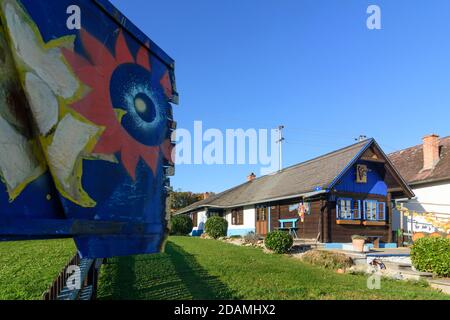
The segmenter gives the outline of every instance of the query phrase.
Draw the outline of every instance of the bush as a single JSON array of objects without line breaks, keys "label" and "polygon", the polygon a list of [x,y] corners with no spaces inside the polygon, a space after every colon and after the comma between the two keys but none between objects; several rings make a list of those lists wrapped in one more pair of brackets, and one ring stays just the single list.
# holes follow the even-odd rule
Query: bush
[{"label": "bush", "polygon": [[244,237],[244,242],[248,244],[256,245],[258,242],[260,240],[258,235],[254,232],[248,232]]},{"label": "bush", "polygon": [[227,234],[228,226],[228,222],[224,219],[218,216],[214,216],[209,218],[206,222],[205,227],[205,232],[210,236],[215,239],[217,239],[221,237],[225,237]]},{"label": "bush", "polygon": [[450,277],[450,239],[440,238],[421,238],[415,242],[411,249],[411,256],[412,262],[415,268],[420,271],[433,273],[439,276]]},{"label": "bush", "polygon": [[288,250],[292,247],[293,243],[293,237],[289,234],[287,232],[281,231],[275,231],[268,233],[265,240],[265,244],[266,248],[280,254],[288,252]]},{"label": "bush", "polygon": [[352,259],[344,254],[318,250],[312,250],[314,251],[309,251],[302,256],[302,260],[306,262],[311,264],[329,269],[337,270],[338,269],[345,269],[350,268],[353,264]]},{"label": "bush", "polygon": [[189,216],[185,215],[177,215],[172,217],[171,222],[171,229],[170,234],[173,235],[180,235],[185,236],[192,232],[193,228],[193,224],[192,220]]}]

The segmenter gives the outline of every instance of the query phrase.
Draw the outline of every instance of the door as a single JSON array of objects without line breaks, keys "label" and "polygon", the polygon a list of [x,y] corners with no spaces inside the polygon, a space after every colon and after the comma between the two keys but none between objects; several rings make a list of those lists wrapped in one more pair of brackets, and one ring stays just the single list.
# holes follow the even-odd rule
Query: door
[{"label": "door", "polygon": [[267,235],[268,231],[268,208],[264,207],[262,207],[256,209],[256,233],[259,235],[263,235],[263,236]]}]

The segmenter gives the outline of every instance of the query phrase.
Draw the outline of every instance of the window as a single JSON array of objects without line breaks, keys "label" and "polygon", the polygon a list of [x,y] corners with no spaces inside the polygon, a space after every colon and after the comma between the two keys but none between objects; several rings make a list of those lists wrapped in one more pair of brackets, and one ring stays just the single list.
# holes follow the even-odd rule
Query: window
[{"label": "window", "polygon": [[338,199],[337,202],[337,209],[336,207],[337,215],[337,219],[340,220],[357,220],[361,219],[360,208],[360,202],[359,200],[347,199]]},{"label": "window", "polygon": [[350,199],[340,199],[338,202],[338,209],[339,214],[338,218],[342,219],[346,219],[348,220],[352,219],[352,200]]},{"label": "window", "polygon": [[236,209],[232,210],[232,225],[243,225],[244,223],[244,217],[243,210],[241,209]]},{"label": "window", "polygon": [[267,221],[267,208],[263,207],[261,207],[256,209],[256,220],[259,221]]},{"label": "window", "polygon": [[208,214],[209,217],[218,216],[220,217],[221,215],[222,214],[218,211],[209,211]]},{"label": "window", "polygon": [[364,210],[365,220],[371,220],[375,221],[378,220],[377,217],[377,208],[378,202],[376,201],[366,200],[364,203]]}]

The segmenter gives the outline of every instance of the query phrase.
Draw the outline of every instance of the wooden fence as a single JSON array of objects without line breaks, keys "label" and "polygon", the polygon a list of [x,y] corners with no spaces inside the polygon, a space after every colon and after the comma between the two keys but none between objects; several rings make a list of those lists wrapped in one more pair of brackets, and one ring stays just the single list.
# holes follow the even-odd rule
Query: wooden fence
[{"label": "wooden fence", "polygon": [[[64,268],[56,278],[51,286],[42,296],[43,300],[92,300],[96,299],[98,282],[98,277],[101,266],[104,262],[104,259],[81,259],[78,253],[66,264]],[[69,288],[69,283],[73,275],[79,276],[80,288]],[[78,267],[79,275],[75,274],[72,269],[74,266]]]}]

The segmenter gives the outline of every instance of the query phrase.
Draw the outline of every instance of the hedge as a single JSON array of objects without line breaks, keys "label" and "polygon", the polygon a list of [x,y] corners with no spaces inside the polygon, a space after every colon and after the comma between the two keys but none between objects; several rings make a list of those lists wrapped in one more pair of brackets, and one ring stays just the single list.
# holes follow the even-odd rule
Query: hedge
[{"label": "hedge", "polygon": [[215,239],[217,239],[221,237],[225,237],[227,235],[228,227],[228,223],[225,219],[218,216],[215,216],[208,218],[205,224],[205,232],[211,237]]},{"label": "hedge", "polygon": [[417,240],[411,248],[411,259],[414,266],[417,270],[425,272],[430,272],[436,275],[446,277],[450,277],[450,239],[442,238],[431,238],[422,238]]},{"label": "hedge", "polygon": [[293,243],[293,238],[289,233],[282,231],[277,230],[272,232],[268,233],[265,239],[265,244],[266,248],[280,254],[288,252],[288,250],[292,247]]},{"label": "hedge", "polygon": [[173,235],[180,235],[184,236],[189,234],[192,232],[193,228],[193,222],[192,220],[189,216],[185,215],[177,215],[172,217],[171,222],[171,229],[170,234]]}]

